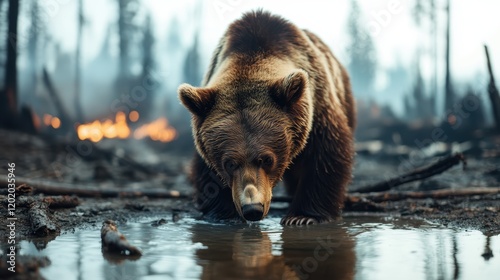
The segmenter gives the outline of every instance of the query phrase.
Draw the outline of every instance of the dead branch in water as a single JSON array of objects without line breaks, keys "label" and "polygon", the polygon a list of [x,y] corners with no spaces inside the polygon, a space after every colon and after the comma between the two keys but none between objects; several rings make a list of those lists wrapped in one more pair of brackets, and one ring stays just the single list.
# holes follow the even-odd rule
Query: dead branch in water
[{"label": "dead branch in water", "polygon": [[358,193],[381,192],[389,190],[397,186],[407,183],[415,181],[422,180],[441,173],[462,162],[465,169],[466,164],[465,157],[460,153],[459,153],[440,160],[437,162],[427,167],[415,170],[409,173],[399,176],[395,178],[372,185],[368,185],[360,188],[355,191]]},{"label": "dead branch in water", "polygon": [[136,247],[130,244],[123,234],[119,232],[117,226],[115,222],[111,220],[104,221],[101,230],[101,234],[102,246],[103,252],[120,255],[125,257],[132,256],[140,257],[142,254],[140,250]]}]

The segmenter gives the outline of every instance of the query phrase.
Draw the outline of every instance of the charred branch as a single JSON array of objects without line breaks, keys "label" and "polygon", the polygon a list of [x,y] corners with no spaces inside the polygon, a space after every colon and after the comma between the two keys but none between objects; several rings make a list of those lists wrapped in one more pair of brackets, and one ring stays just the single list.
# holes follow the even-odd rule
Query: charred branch
[{"label": "charred branch", "polygon": [[129,256],[135,256],[140,257],[142,254],[140,250],[136,247],[130,244],[126,238],[123,234],[119,232],[117,226],[115,222],[111,220],[106,220],[103,224],[101,231],[102,249],[103,253],[108,253],[122,255],[126,257]]},{"label": "charred branch", "polygon": [[32,233],[38,236],[46,236],[57,233],[59,231],[57,227],[50,217],[51,216],[49,212],[48,205],[46,202],[36,202],[32,203],[28,213],[31,226]]},{"label": "charred branch", "polygon": [[[472,188],[470,189],[446,189],[430,191],[424,191],[420,192],[416,191],[396,192],[385,192],[364,194],[360,193],[354,193],[347,196],[345,200],[345,209],[355,211],[377,211],[384,210],[382,206],[376,204],[381,202],[407,200],[405,199],[425,199],[429,198],[436,199],[445,199],[457,197],[463,197],[482,196],[500,194],[500,188]],[[289,197],[273,197],[272,202],[290,202],[293,200]]]},{"label": "charred branch", "polygon": [[21,207],[31,207],[35,203],[45,203],[48,207],[53,209],[64,208],[73,208],[81,204],[81,202],[79,198],[75,196],[58,196],[42,197],[24,196],[20,196],[17,201],[17,205]]},{"label": "charred branch", "polygon": [[389,192],[366,194],[352,194],[347,198],[353,200],[359,200],[366,199],[373,202],[395,201],[409,199],[425,199],[429,198],[436,199],[445,199],[455,197],[463,197],[480,196],[498,194],[500,193],[500,188],[469,188],[465,189],[448,189],[429,191],[416,192],[412,191],[404,192]]},{"label": "charred branch", "polygon": [[484,45],[487,62],[488,71],[490,79],[488,87],[488,90],[489,96],[492,106],[494,120],[498,131],[500,132],[500,97],[499,92],[496,86],[495,80],[491,64],[490,59],[488,48],[485,44],[485,47]]},{"label": "charred branch", "polygon": [[[75,195],[81,197],[108,198],[137,198],[141,197],[158,198],[188,198],[188,195],[179,193],[178,191],[172,190],[172,191],[161,189],[151,189],[138,191],[134,189],[103,189],[95,187],[84,186],[63,184],[54,182],[43,181],[31,179],[26,179],[17,177],[16,182],[17,186],[25,185],[32,188],[33,194],[43,193],[49,195]],[[4,187],[5,190],[8,183],[7,176],[3,175],[0,175],[0,186]]]},{"label": "charred branch", "polygon": [[462,162],[464,167],[466,166],[466,162],[463,154],[459,153],[442,159],[435,163],[427,167],[420,169],[415,170],[411,172],[395,178],[372,185],[365,186],[360,188],[355,191],[359,193],[380,192],[389,190],[397,186],[407,183],[415,181],[422,180],[441,173]]}]

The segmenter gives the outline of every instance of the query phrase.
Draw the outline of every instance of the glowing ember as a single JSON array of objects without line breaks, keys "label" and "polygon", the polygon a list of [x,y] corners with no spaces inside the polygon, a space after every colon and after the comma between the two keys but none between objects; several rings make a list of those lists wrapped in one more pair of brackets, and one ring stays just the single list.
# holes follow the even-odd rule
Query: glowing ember
[{"label": "glowing ember", "polygon": [[132,111],[129,113],[129,117],[130,121],[134,122],[138,121],[139,117],[139,113],[136,111]]},{"label": "glowing ember", "polygon": [[[128,138],[132,135],[132,131],[127,122],[127,118],[126,114],[122,112],[118,112],[115,117],[115,120],[106,120],[102,121],[96,120],[90,123],[78,125],[77,128],[77,133],[80,140],[84,140],[88,139],[93,142],[98,142],[105,138],[111,139],[115,138],[124,139]],[[176,130],[168,125],[168,122],[166,118],[160,118],[152,122],[145,124],[137,128],[133,133],[134,138],[141,139],[148,137],[155,141],[169,142],[176,138]],[[139,120],[139,114],[137,111],[133,111],[128,115],[128,119],[132,122]]]},{"label": "glowing ember", "polygon": [[155,141],[168,142],[172,141],[176,136],[176,130],[172,127],[169,126],[167,119],[162,117],[150,123],[143,125],[137,129],[134,133],[134,137],[137,139],[142,139],[148,137]]},{"label": "glowing ember", "polygon": [[[56,129],[60,128],[61,124],[61,123],[60,119],[49,114],[44,114],[43,117],[43,124],[47,127],[51,126],[52,128]],[[40,123],[40,118],[36,115],[34,116],[36,116],[34,124],[35,124],[35,127],[38,127]]]},{"label": "glowing ember", "polygon": [[60,127],[61,123],[60,119],[56,117],[53,117],[51,120],[51,125],[54,129],[58,129]]}]

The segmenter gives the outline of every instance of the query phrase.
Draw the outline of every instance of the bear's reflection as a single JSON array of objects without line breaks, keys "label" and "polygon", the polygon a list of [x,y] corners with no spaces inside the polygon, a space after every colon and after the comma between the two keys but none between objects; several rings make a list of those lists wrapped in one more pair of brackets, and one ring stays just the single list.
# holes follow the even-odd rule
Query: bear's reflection
[{"label": "bear's reflection", "polygon": [[[221,225],[197,224],[192,227],[192,237],[193,243],[201,243],[205,247],[196,251],[198,262],[203,268],[201,279],[353,279],[355,263],[354,242],[344,229],[333,225],[321,225],[306,227],[284,227],[282,233],[276,232],[269,233],[261,231],[259,227],[254,225],[250,226],[245,224],[237,225]],[[274,238],[271,242],[270,234]]]}]

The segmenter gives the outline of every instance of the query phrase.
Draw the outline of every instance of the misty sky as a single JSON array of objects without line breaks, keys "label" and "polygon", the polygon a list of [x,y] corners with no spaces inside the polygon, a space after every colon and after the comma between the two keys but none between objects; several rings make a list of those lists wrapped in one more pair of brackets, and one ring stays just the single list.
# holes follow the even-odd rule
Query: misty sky
[{"label": "misty sky", "polygon": [[[203,62],[207,66],[209,57],[228,24],[239,17],[243,12],[260,7],[281,15],[295,23],[316,33],[328,44],[343,63],[347,64],[349,59],[346,54],[348,40],[346,23],[350,7],[350,0],[326,1],[275,1],[256,0],[252,1],[238,0],[180,1],[154,0],[143,0],[140,14],[152,13],[157,38],[156,51],[160,57],[167,38],[169,25],[174,17],[178,18],[184,35],[183,42],[187,46],[191,43],[195,26],[194,7],[202,2],[201,31]],[[452,74],[457,83],[473,82],[482,89],[487,80],[483,44],[488,43],[493,60],[493,65],[498,81],[500,76],[500,22],[498,14],[500,10],[500,1],[490,0],[478,0],[474,1],[458,0],[452,2]],[[418,29],[410,12],[414,1],[372,0],[358,0],[365,17],[361,20],[371,32],[374,38],[379,62],[375,88],[380,92],[389,83],[383,70],[394,66],[399,62],[408,67],[414,65],[416,48],[420,44],[425,48],[430,46],[429,29]],[[100,49],[108,24],[117,22],[117,0],[84,0],[85,14],[88,21],[84,33],[83,59],[87,62],[94,58]],[[48,25],[49,32],[61,45],[63,51],[74,52],[76,44],[76,1],[66,0],[50,0],[41,3],[52,2]],[[438,23],[440,27],[438,47],[442,58],[444,49],[444,8],[445,1],[439,0],[439,8]],[[389,12],[388,6],[392,1],[400,9],[389,17],[390,19],[382,23],[376,21],[376,15]],[[432,59],[428,56],[422,60],[424,76],[428,78],[432,73]],[[377,99],[384,102],[394,102],[394,97],[378,94]],[[444,78],[444,64],[439,60],[439,80]],[[116,46],[115,55],[119,54]]]}]

